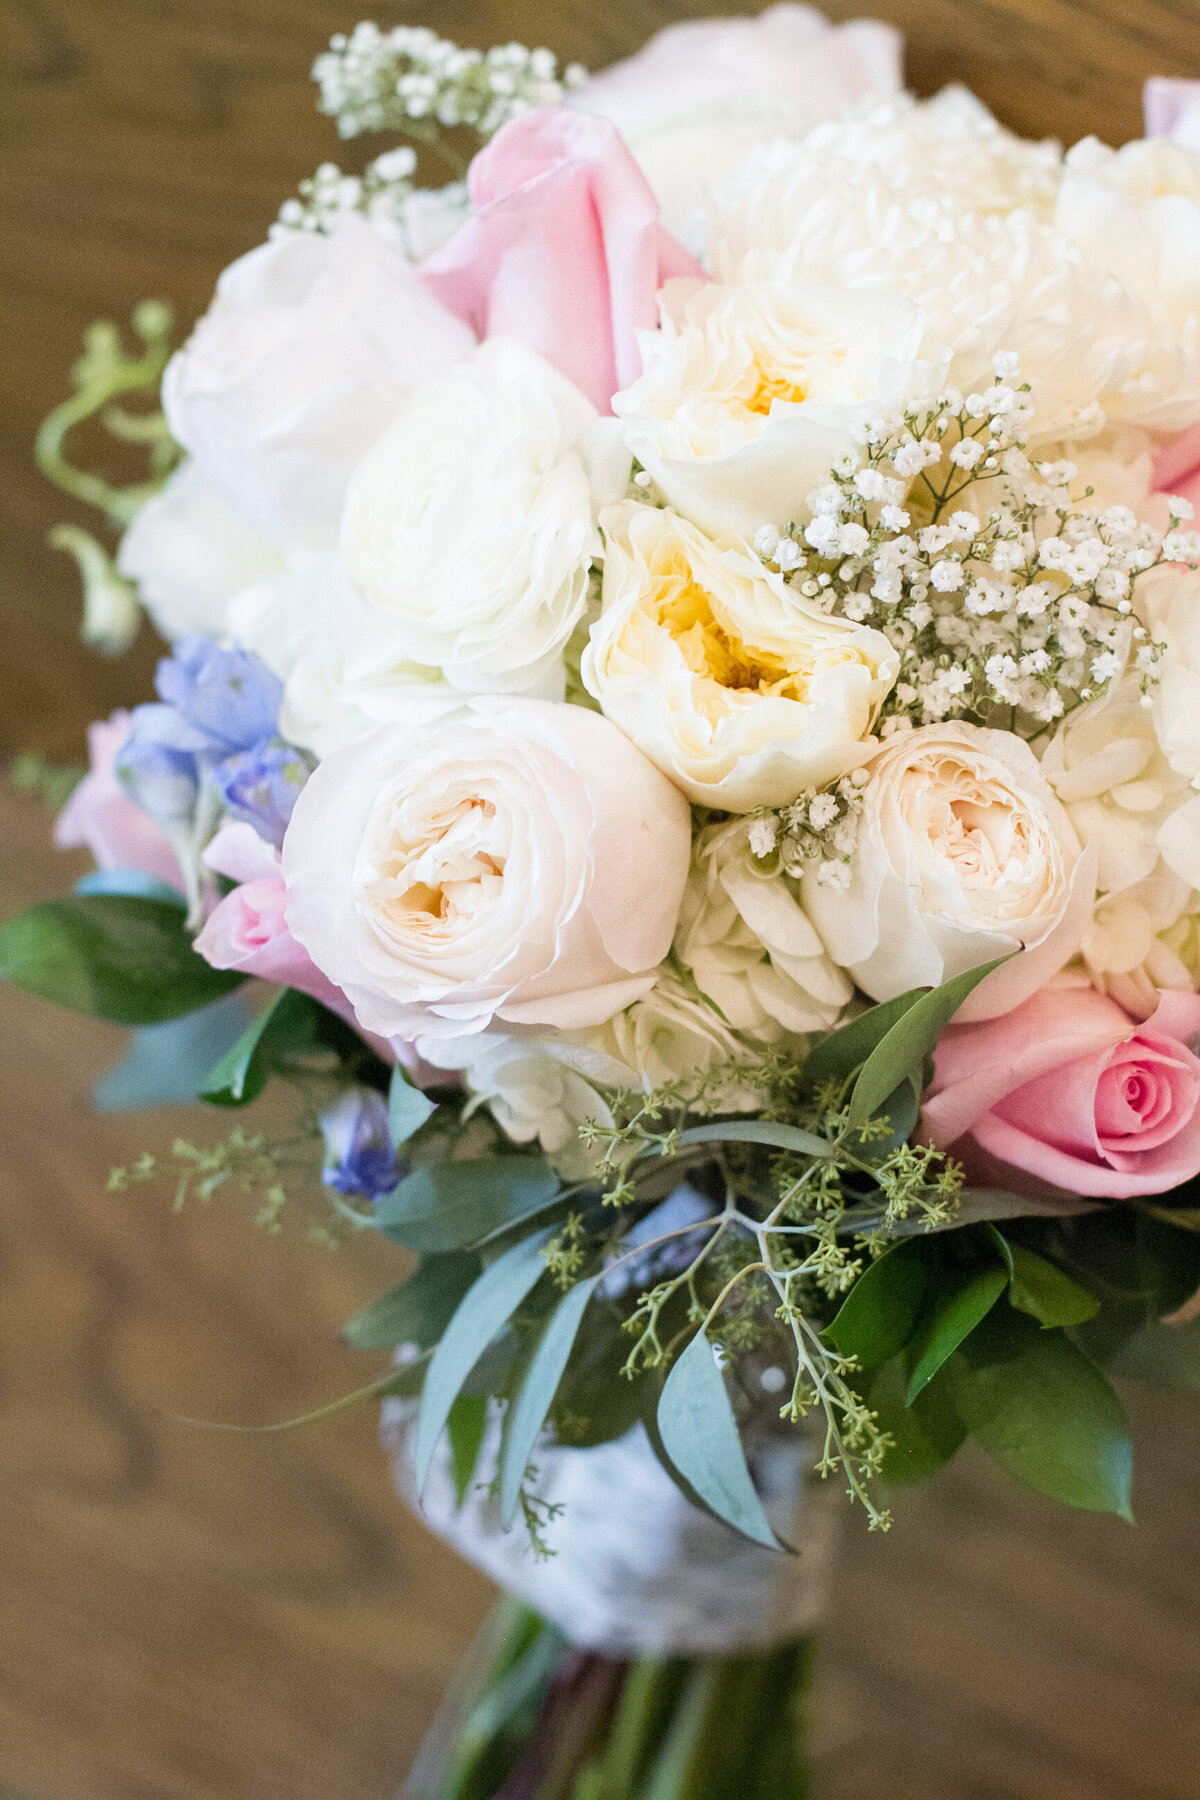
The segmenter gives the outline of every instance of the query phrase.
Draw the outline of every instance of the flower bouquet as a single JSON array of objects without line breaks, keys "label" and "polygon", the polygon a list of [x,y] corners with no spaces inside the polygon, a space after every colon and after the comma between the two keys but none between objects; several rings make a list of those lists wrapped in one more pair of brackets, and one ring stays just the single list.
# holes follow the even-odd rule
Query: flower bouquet
[{"label": "flower bouquet", "polygon": [[[145,611],[169,643],[153,701],[91,728],[91,765],[58,816],[57,841],[92,849],[95,872],[0,929],[0,971],[44,998],[138,1028],[98,1097],[110,1107],[191,1096],[227,1110],[289,1083],[299,1117],[286,1142],[244,1129],[112,1172],[112,1186],[168,1178],[179,1200],[246,1189],[269,1230],[315,1202],[314,1238],[376,1235],[381,1296],[345,1325],[351,1344],[395,1358],[351,1400],[380,1397],[399,1490],[507,1591],[409,1777],[409,1800],[689,1800],[802,1795],[810,1645],[846,1494],[873,1530],[888,1526],[887,1484],[930,1475],[971,1437],[1014,1476],[1068,1505],[1130,1515],[1130,1433],[1104,1366],[1179,1352],[1200,1274],[1200,537],[1187,527],[1200,483],[1200,89],[1151,83],[1147,138],[1119,149],[1018,139],[961,88],[920,103],[901,91],[896,35],[785,4],[753,20],[681,25],[596,77],[519,46],[464,51],[422,29],[358,26],[316,61],[321,104],[343,135],[398,139],[354,176],[324,164],[257,247],[222,274],[212,308],[173,356],[165,306],[139,308],[136,351],[99,325],[37,447],[46,472],[102,509],[121,545],[63,528],[85,576],[85,636],[120,649]],[[68,459],[68,430],[93,414],[148,447],[148,480],[120,489]],[[454,179],[418,186],[418,151]]]}]

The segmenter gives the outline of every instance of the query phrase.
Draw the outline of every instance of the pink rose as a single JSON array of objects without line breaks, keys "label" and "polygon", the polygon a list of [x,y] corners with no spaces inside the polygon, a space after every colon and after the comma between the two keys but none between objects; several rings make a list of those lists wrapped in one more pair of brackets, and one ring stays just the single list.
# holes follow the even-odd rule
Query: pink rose
[{"label": "pink rose", "polygon": [[420,270],[434,296],[484,337],[504,334],[522,339],[558,368],[606,414],[613,393],[632,382],[642,370],[635,332],[657,324],[655,297],[664,280],[679,275],[703,276],[700,266],[662,228],[653,191],[611,122],[575,110],[536,109],[506,125],[470,165],[469,185],[474,215]]},{"label": "pink rose", "polygon": [[53,839],[59,848],[87,847],[100,869],[127,869],[139,871],[182,891],[184,880],[175,854],[161,829],[129,799],[116,777],[114,763],[129,734],[130,716],[127,711],[115,711],[107,721],[96,721],[88,729],[90,771],[75,789],[57,818]]},{"label": "pink rose", "polygon": [[1153,467],[1153,491],[1181,497],[1191,503],[1197,516],[1200,517],[1200,423],[1182,434],[1157,455]]},{"label": "pink rose", "polygon": [[[1166,991],[1146,1023],[1136,1023],[1113,1000],[1089,988],[1051,986],[1000,1019],[946,1029],[937,1050],[935,1081],[923,1108],[923,1133],[929,1141],[954,1148],[970,1169],[979,1149],[989,1178],[1027,1192],[1031,1184],[1007,1179],[1017,1169],[1041,1184],[1083,1196],[1112,1199],[1165,1192],[1200,1172],[1200,1060],[1188,1045],[1200,1029],[1200,995]],[[995,1171],[992,1161],[1011,1166]]]},{"label": "pink rose", "polygon": [[1200,153],[1200,81],[1181,78],[1156,77],[1146,81],[1144,88],[1145,135],[1149,138],[1165,137],[1187,149]]}]

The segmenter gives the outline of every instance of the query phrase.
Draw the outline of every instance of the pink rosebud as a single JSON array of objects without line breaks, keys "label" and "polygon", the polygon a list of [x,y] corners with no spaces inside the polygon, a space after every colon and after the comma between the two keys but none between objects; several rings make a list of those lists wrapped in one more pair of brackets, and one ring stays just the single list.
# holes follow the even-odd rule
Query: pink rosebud
[{"label": "pink rosebud", "polygon": [[977,1024],[948,1027],[937,1046],[935,1082],[923,1108],[923,1136],[960,1156],[971,1172],[1024,1193],[1043,1185],[1086,1197],[1118,1199],[1167,1191],[1200,1172],[1200,1060],[1189,1046],[1200,1029],[1200,995],[1164,991],[1155,1012],[1143,1023],[1134,1022],[1113,1000],[1089,988],[1051,986],[1004,1016]]},{"label": "pink rosebud", "polygon": [[1180,497],[1190,502],[1200,520],[1200,424],[1196,424],[1159,452],[1154,461],[1152,479],[1153,491]]},{"label": "pink rosebud", "polygon": [[59,848],[87,847],[100,869],[135,869],[182,891],[184,882],[178,861],[164,833],[124,792],[115,774],[115,761],[128,736],[131,718],[127,711],[116,711],[106,721],[97,721],[87,728],[90,770],[75,789],[57,818],[53,839]]},{"label": "pink rosebud", "polygon": [[470,164],[469,185],[474,214],[446,245],[423,264],[420,272],[436,298],[484,337],[504,334],[519,338],[544,356],[607,414],[612,395],[642,373],[635,332],[657,326],[655,295],[665,280],[675,276],[704,276],[697,262],[661,227],[655,196],[614,126],[606,120],[564,108],[535,109],[507,124]]}]

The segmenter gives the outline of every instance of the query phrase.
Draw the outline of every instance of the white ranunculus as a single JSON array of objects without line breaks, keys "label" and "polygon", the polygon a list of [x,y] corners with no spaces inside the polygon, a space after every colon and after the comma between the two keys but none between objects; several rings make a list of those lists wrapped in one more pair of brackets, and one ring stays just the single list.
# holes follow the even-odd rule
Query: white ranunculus
[{"label": "white ranunculus", "polygon": [[613,410],[624,423],[627,442],[673,507],[713,536],[752,539],[760,525],[807,518],[806,496],[854,444],[853,428],[937,389],[944,370],[916,362],[925,327],[920,309],[890,293],[779,284],[729,287],[685,279],[668,282],[660,294],[661,330],[640,335],[645,372],[634,385],[613,397]]},{"label": "white ranunculus", "polygon": [[585,608],[591,560],[600,550],[590,465],[596,450],[609,494],[625,489],[629,458],[614,472],[603,452],[617,436],[611,421],[600,421],[590,401],[537,354],[516,340],[497,337],[423,393],[367,454],[350,483],[342,522],[341,549],[351,579],[387,619],[411,660],[442,668],[451,685],[465,691],[528,691],[555,675],[567,640]]},{"label": "white ranunculus", "polygon": [[[586,1078],[613,1087],[635,1087],[646,1091],[671,1084],[693,1085],[699,1079],[753,1058],[753,1047],[735,1033],[710,1002],[694,994],[671,967],[662,968],[650,991],[597,1028],[571,1033],[560,1045],[559,1053]],[[721,1083],[718,1104],[728,1110],[753,1110],[763,1105],[762,1093],[739,1081],[736,1074]]]},{"label": "white ranunculus", "polygon": [[358,217],[346,217],[329,233],[283,233],[234,262],[220,277],[214,302],[163,376],[163,403],[172,432],[248,523],[269,538],[327,547],[335,542],[345,488],[352,469],[380,432],[399,415],[414,392],[474,349],[473,333],[432,298],[402,252]]},{"label": "white ranunculus", "polygon": [[168,639],[197,634],[220,638],[227,630],[230,601],[243,589],[283,566],[281,549],[251,530],[190,458],[175,470],[161,490],[142,505],[121,540],[116,563],[121,573],[137,584],[141,599],[159,631]]},{"label": "white ranunculus", "polygon": [[321,757],[406,714],[414,694],[440,690],[453,697],[438,670],[412,661],[394,622],[361,595],[350,580],[336,551],[293,550],[281,571],[242,591],[229,606],[228,629],[239,645],[256,653],[284,684],[279,727],[285,738]]},{"label": "white ranunculus", "polygon": [[575,1070],[556,1037],[516,1036],[490,1031],[454,1038],[418,1038],[415,1049],[433,1067],[461,1072],[471,1098],[468,1111],[485,1104],[507,1136],[517,1143],[537,1143],[566,1180],[586,1179],[596,1173],[599,1150],[584,1143],[579,1130],[588,1120],[605,1127],[614,1124],[611,1109],[592,1083]]},{"label": "white ranunculus", "polygon": [[704,201],[711,184],[734,169],[754,145],[775,136],[800,136],[814,124],[859,103],[896,94],[901,86],[902,39],[891,27],[868,19],[832,26],[814,7],[779,3],[753,18],[694,20],[658,32],[640,52],[594,75],[570,103],[614,121],[654,188],[667,229],[697,254],[702,254]]},{"label": "white ranunculus", "polygon": [[882,634],[819,611],[767,570],[746,545],[718,546],[673,512],[625,502],[601,515],[606,544],[602,611],[582,660],[582,680],[606,713],[693,801],[731,812],[785,804],[806,788],[824,786],[864,760],[877,712],[896,674],[898,656]]},{"label": "white ranunculus", "polygon": [[288,924],[315,962],[348,996],[363,1027],[384,1036],[453,1035],[485,1029],[494,1018],[514,1024],[568,1028],[598,1024],[648,990],[673,935],[691,851],[689,811],[680,793],[608,722],[584,707],[494,698],[455,703],[442,696],[413,697],[400,720],[324,758],[300,795],[283,845]]},{"label": "white ranunculus", "polygon": [[936,985],[985,962],[1025,949],[978,988],[958,1017],[983,1017],[1010,1010],[1077,952],[1095,892],[1093,855],[1081,856],[1075,831],[1025,742],[1010,733],[950,723],[923,727],[892,737],[871,761],[846,888],[826,886],[806,870],[802,884],[803,902],[833,958],[876,1000],[886,1000],[920,985]]},{"label": "white ranunculus", "polygon": [[704,996],[714,1002],[730,1026],[761,1041],[778,1041],[784,1033],[805,1034],[830,1029],[853,994],[853,985],[832,960],[799,902],[796,884],[780,871],[765,875],[751,850],[749,823],[740,819],[707,827],[694,842],[692,870],[681,909],[674,950]]}]

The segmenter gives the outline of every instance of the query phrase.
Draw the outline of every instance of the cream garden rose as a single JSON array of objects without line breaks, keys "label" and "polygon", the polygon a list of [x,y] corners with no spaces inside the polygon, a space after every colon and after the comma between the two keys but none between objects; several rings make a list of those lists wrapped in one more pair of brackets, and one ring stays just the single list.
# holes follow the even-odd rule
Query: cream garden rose
[{"label": "cream garden rose", "polygon": [[694,843],[692,872],[683,898],[675,952],[704,995],[714,1002],[729,1025],[762,1041],[779,1041],[784,1033],[805,1034],[830,1029],[853,994],[853,984],[831,959],[799,900],[795,885],[781,871],[764,875],[751,849],[750,824],[741,819],[706,827]]},{"label": "cream garden rose", "polygon": [[612,400],[630,447],[673,507],[713,536],[751,538],[761,525],[807,517],[806,495],[827,476],[834,461],[853,447],[853,428],[937,387],[940,371],[916,361],[925,327],[921,310],[897,295],[872,291],[778,283],[741,287],[677,279],[660,292],[661,330],[641,336],[643,377]]},{"label": "cream garden rose", "polygon": [[347,994],[363,1027],[382,1036],[453,1035],[485,1029],[494,1018],[514,1024],[568,1029],[599,1024],[649,990],[673,934],[688,866],[691,823],[684,798],[613,726],[586,708],[488,697],[461,704],[440,697],[414,698],[402,719],[325,758],[300,794],[283,846],[288,925],[321,970]]},{"label": "cream garden rose", "polygon": [[584,683],[610,717],[694,802],[733,812],[786,803],[805,788],[824,786],[863,760],[877,712],[896,674],[897,654],[880,633],[822,613],[772,575],[746,545],[720,546],[670,511],[626,502],[607,510],[600,519],[606,542],[602,613],[581,662]]},{"label": "cream garden rose", "polygon": [[981,984],[960,1016],[983,1017],[1008,1010],[1044,982],[1078,950],[1095,891],[1094,856],[1081,856],[1076,834],[1027,745],[1009,733],[950,723],[920,727],[893,737],[871,761],[846,888],[826,886],[807,869],[802,882],[803,902],[833,958],[876,1000],[888,999],[919,985],[936,985],[992,959],[1025,951]]},{"label": "cream garden rose", "polygon": [[562,649],[585,608],[591,559],[599,552],[593,476],[608,499],[624,490],[629,466],[611,421],[600,421],[591,402],[539,355],[514,339],[497,337],[424,392],[367,454],[350,483],[341,529],[342,556],[352,579],[393,628],[399,646],[411,661],[440,667],[451,685],[463,691],[530,691],[559,674]]}]

